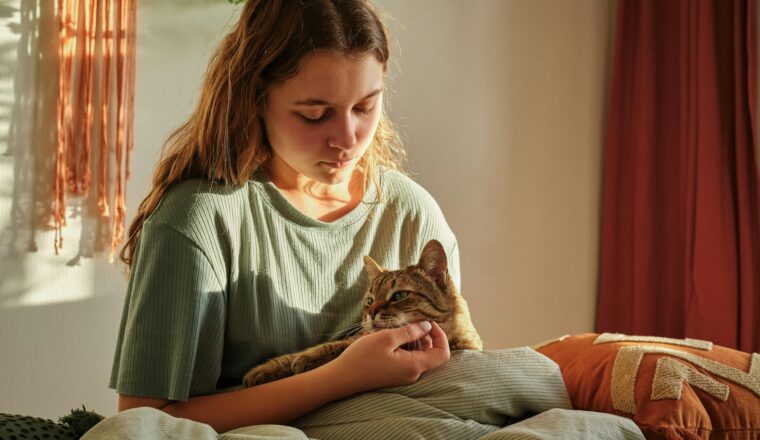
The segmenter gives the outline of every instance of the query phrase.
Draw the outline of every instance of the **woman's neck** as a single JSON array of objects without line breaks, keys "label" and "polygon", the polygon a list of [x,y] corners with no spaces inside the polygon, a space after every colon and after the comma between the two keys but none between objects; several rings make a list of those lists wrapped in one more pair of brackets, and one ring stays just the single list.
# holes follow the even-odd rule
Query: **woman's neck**
[{"label": "woman's neck", "polygon": [[296,172],[286,173],[274,166],[266,166],[265,169],[271,181],[289,202],[305,215],[318,220],[328,222],[336,220],[347,214],[360,203],[364,195],[364,183],[360,172],[354,171],[351,178],[345,181],[331,185],[319,182]]}]

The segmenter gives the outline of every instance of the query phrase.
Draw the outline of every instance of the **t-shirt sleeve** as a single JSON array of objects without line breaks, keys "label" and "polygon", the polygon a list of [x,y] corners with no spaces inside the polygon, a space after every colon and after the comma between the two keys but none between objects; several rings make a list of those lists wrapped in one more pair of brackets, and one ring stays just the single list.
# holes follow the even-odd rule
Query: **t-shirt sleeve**
[{"label": "t-shirt sleeve", "polygon": [[207,258],[200,248],[188,238],[168,226],[148,221],[144,225],[133,263],[119,333],[110,384],[119,394],[186,401],[192,395],[214,393],[221,369],[224,342],[225,312],[224,289]]}]

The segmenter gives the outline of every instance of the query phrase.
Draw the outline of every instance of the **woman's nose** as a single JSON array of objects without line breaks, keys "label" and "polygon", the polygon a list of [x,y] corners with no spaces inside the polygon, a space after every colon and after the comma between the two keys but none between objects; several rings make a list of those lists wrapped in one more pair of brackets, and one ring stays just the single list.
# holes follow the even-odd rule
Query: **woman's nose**
[{"label": "woman's nose", "polygon": [[337,121],[333,132],[328,140],[328,145],[335,148],[346,150],[350,149],[356,145],[357,141],[356,131],[357,127],[357,121],[350,115],[341,118]]}]

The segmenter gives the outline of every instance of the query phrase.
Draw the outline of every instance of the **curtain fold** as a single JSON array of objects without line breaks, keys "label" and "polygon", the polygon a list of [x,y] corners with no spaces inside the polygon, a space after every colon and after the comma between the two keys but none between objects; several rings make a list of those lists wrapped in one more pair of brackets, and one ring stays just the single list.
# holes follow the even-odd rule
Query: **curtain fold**
[{"label": "curtain fold", "polygon": [[112,260],[117,247],[124,239],[126,181],[129,176],[129,154],[133,146],[134,85],[136,30],[136,0],[57,0],[56,9],[59,27],[59,50],[58,139],[53,193],[54,197],[53,219],[56,233],[54,246],[57,255],[63,244],[61,232],[66,223],[67,194],[86,198],[90,196],[93,182],[97,185],[96,193],[98,214],[105,221],[111,221],[110,255]]},{"label": "curtain fold", "polygon": [[619,0],[605,159],[601,243],[600,285],[596,330],[661,336],[698,338],[747,351],[760,351],[760,212],[755,118],[756,74],[755,0]]}]

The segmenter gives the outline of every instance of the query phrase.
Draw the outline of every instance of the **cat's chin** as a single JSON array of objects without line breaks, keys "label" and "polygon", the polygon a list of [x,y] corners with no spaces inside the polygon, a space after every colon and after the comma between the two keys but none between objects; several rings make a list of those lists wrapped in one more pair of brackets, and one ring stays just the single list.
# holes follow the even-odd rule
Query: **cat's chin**
[{"label": "cat's chin", "polygon": [[397,325],[393,325],[381,326],[373,325],[373,326],[370,331],[374,333],[375,332],[383,330],[397,328],[401,326]]},{"label": "cat's chin", "polygon": [[376,332],[382,330],[396,328],[404,326],[400,324],[388,323],[386,324],[380,324],[382,325],[374,324],[372,325],[371,332]]},{"label": "cat's chin", "polygon": [[373,323],[373,325],[370,331],[372,332],[376,332],[381,330],[388,329],[403,327],[418,321],[409,321],[411,322],[399,323],[395,323],[377,324]]}]

